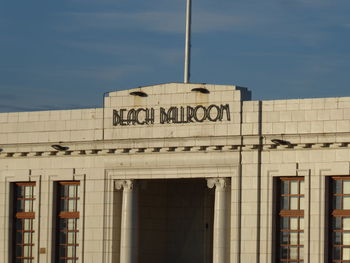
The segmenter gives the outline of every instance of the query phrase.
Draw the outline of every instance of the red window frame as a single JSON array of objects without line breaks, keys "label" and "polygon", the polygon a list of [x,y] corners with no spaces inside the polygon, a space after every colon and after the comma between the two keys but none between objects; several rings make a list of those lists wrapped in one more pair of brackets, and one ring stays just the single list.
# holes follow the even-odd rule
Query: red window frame
[{"label": "red window frame", "polygon": [[[277,179],[277,189],[276,193],[277,209],[276,214],[277,218],[276,231],[276,256],[277,262],[304,262],[303,256],[304,240],[304,196],[305,198],[304,189],[304,177],[281,177]],[[293,193],[292,185],[297,187],[297,191]]]},{"label": "red window frame", "polygon": [[71,263],[76,262],[79,258],[77,254],[77,249],[79,245],[78,240],[79,229],[78,226],[80,216],[79,207],[79,199],[80,201],[79,191],[80,181],[62,181],[57,183],[58,186],[57,189],[58,196],[57,201],[56,244],[56,262],[63,263]]},{"label": "red window frame", "polygon": [[330,212],[329,237],[329,262],[335,263],[336,262],[350,262],[350,206],[350,188],[346,189],[344,183],[346,183],[348,188],[350,185],[350,176],[334,176],[329,179],[331,180],[330,187],[330,199],[328,204],[330,208]]},{"label": "red window frame", "polygon": [[[14,262],[23,262],[30,263],[34,262],[33,248],[34,244],[33,240],[34,228],[33,223],[34,225],[35,214],[34,210],[35,194],[35,190],[36,182],[15,182],[14,185],[14,192],[13,221],[13,256]],[[28,193],[27,191],[31,191]]]}]

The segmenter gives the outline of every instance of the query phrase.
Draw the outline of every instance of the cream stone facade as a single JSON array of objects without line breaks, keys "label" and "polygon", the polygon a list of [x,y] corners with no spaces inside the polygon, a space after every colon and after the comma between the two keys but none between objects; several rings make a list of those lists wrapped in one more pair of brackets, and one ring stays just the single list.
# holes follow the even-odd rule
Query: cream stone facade
[{"label": "cream stone facade", "polygon": [[[257,263],[280,262],[279,212],[278,180],[285,178],[303,178],[304,184],[300,186],[304,204],[302,215],[304,219],[304,241],[299,252],[299,260],[282,262],[331,262],[330,203],[331,194],[328,186],[332,177],[350,176],[350,98],[330,98],[262,101],[252,101],[249,89],[233,86],[198,84],[170,83],[108,93],[105,98],[104,107],[95,109],[8,113],[0,113],[0,228],[0,262],[74,262],[97,263],[172,262]],[[59,182],[79,182],[78,220],[76,228],[78,232],[74,259],[59,259],[58,234]],[[15,191],[13,186],[18,182],[35,182],[33,207],[32,258],[27,261],[16,261]],[[54,149],[53,144],[68,148]],[[346,260],[346,250],[341,255]]]}]

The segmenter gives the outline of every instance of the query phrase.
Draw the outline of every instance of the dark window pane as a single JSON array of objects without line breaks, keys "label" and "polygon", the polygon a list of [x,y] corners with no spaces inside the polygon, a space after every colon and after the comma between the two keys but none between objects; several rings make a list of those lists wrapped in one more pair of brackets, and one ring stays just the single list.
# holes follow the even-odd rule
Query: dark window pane
[{"label": "dark window pane", "polygon": [[17,186],[17,198],[23,198],[24,196],[24,187],[22,186]]},{"label": "dark window pane", "polygon": [[59,220],[59,229],[62,230],[67,229],[67,220],[69,219],[65,219],[63,218]]},{"label": "dark window pane", "polygon": [[340,260],[341,258],[341,247],[334,247],[333,250],[333,259]]},{"label": "dark window pane", "polygon": [[16,212],[24,212],[24,200],[17,200],[16,203]]},{"label": "dark window pane", "polygon": [[342,198],[341,196],[338,196],[334,197],[333,201],[333,205],[334,209],[339,210],[343,209],[342,208]]},{"label": "dark window pane", "polygon": [[23,243],[23,234],[22,233],[24,232],[16,232],[16,243],[18,244]]},{"label": "dark window pane", "polygon": [[284,244],[288,244],[289,242],[289,232],[281,232],[281,243]]},{"label": "dark window pane", "polygon": [[16,258],[17,257],[22,257],[23,251],[22,250],[22,246],[16,246],[15,251]]},{"label": "dark window pane", "polygon": [[334,180],[333,183],[334,181],[333,186],[333,193],[336,194],[341,194],[342,192],[342,180]]},{"label": "dark window pane", "polygon": [[66,255],[66,246],[62,245],[59,245],[59,257],[65,257]]},{"label": "dark window pane", "polygon": [[61,199],[60,204],[60,210],[63,211],[67,211],[67,200],[65,199]]},{"label": "dark window pane", "polygon": [[333,228],[334,230],[338,230],[342,229],[342,221],[341,217],[333,217]]},{"label": "dark window pane", "polygon": [[23,230],[24,228],[24,219],[16,219],[16,230]]},{"label": "dark window pane", "polygon": [[342,243],[342,233],[340,232],[336,232],[332,233],[334,234],[334,244],[339,245],[343,244]]},{"label": "dark window pane", "polygon": [[281,256],[280,254],[281,258],[282,259],[288,259],[288,247],[281,247]]},{"label": "dark window pane", "polygon": [[67,241],[67,232],[59,232],[59,243],[61,244],[65,244]]},{"label": "dark window pane", "polygon": [[282,195],[283,194],[289,194],[289,182],[287,181],[281,181],[282,186],[281,184]]},{"label": "dark window pane", "polygon": [[281,197],[281,210],[289,210],[289,197]]},{"label": "dark window pane", "polygon": [[283,217],[281,220],[281,229],[289,229],[289,218],[287,217]]},{"label": "dark window pane", "polygon": [[61,185],[61,197],[68,197],[68,185]]}]

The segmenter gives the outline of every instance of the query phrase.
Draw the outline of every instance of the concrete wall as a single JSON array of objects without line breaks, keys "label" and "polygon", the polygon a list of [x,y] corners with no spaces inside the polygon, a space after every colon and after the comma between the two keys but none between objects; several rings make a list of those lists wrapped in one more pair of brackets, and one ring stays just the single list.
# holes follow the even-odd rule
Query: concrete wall
[{"label": "concrete wall", "polygon": [[343,98],[328,98],[308,99],[286,100],[261,101],[260,106],[258,101],[247,101],[243,102],[243,120],[242,131],[244,135],[254,135],[258,134],[259,113],[261,110],[262,134],[266,135],[281,134],[295,134],[306,135],[312,133],[334,133],[349,132],[350,128],[350,97]]},{"label": "concrete wall", "polygon": [[1,144],[14,144],[58,142],[61,141],[85,141],[102,140],[103,109],[84,109],[82,110],[66,110],[30,112],[0,113],[0,140]]}]

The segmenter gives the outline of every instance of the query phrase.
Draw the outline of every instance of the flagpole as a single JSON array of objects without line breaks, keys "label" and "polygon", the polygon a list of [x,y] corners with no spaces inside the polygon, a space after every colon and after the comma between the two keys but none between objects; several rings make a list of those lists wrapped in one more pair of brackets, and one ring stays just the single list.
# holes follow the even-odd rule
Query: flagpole
[{"label": "flagpole", "polygon": [[186,19],[186,31],[185,50],[185,54],[184,73],[184,83],[189,83],[190,79],[190,61],[191,53],[190,55],[191,49],[191,0],[187,0]]}]

